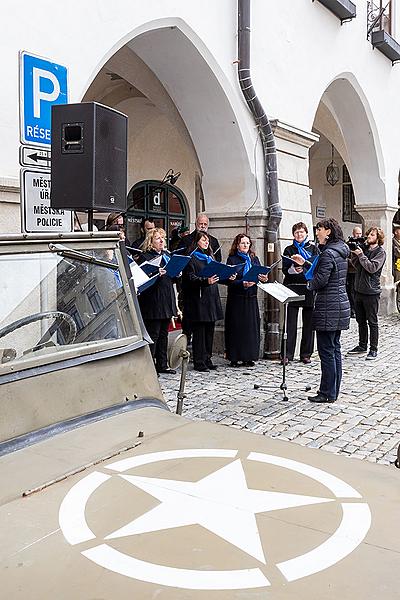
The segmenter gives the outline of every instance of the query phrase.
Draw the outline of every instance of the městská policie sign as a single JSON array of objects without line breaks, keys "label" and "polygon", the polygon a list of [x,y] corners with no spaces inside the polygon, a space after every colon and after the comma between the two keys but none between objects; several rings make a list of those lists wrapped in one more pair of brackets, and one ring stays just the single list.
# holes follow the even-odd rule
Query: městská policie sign
[{"label": "m\u011bstsk\u00e1 policie sign", "polygon": [[49,233],[56,232],[63,233],[72,231],[72,211],[50,208],[50,191],[51,185],[50,172],[46,171],[29,169],[21,169],[21,195],[22,217],[22,229],[24,233]]}]

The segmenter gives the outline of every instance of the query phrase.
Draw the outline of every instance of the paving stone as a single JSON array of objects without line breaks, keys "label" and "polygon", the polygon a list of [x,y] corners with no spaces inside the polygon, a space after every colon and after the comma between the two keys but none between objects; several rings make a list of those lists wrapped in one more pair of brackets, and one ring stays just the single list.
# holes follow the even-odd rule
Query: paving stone
[{"label": "paving stone", "polygon": [[[283,368],[275,361],[260,360],[255,368],[247,370],[229,368],[226,361],[220,356],[214,357],[219,369],[204,376],[189,369],[185,388],[186,396],[183,412],[184,416],[197,420],[210,420],[238,429],[243,429],[276,438],[290,440],[297,444],[387,465],[392,464],[397,455],[397,447],[400,441],[400,387],[398,371],[394,366],[398,363],[398,337],[400,329],[400,314],[380,318],[380,341],[379,358],[375,361],[367,361],[363,358],[346,355],[357,337],[357,325],[352,319],[350,331],[343,332],[342,339],[344,373],[340,398],[336,403],[328,405],[312,405],[307,401],[306,383],[312,386],[312,393],[316,392],[320,379],[319,360],[315,353],[311,365],[302,365],[296,361],[287,368],[288,402],[282,401],[282,393],[279,389]],[[160,383],[166,400],[171,409],[175,411],[180,378],[178,372],[176,376],[160,377]],[[254,389],[254,384],[263,384],[258,390]]]}]

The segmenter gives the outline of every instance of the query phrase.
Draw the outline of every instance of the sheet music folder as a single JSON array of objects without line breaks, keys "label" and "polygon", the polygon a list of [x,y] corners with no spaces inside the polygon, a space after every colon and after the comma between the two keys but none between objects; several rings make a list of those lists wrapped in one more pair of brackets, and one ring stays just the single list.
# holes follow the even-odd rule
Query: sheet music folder
[{"label": "sheet music folder", "polygon": [[148,276],[135,262],[131,262],[130,267],[132,277],[137,294],[139,294],[149,287],[154,284],[156,280],[159,276],[158,274],[150,278]]},{"label": "sheet music folder", "polygon": [[299,295],[285,286],[278,282],[274,282],[272,283],[258,283],[258,287],[268,294],[270,295],[283,304],[297,301],[301,301],[305,300],[305,295]]},{"label": "sheet music folder", "polygon": [[220,280],[224,280],[229,279],[229,277],[239,272],[243,269],[244,263],[237,265],[227,265],[213,260],[209,263],[208,263],[200,273],[201,277],[211,277],[215,275],[219,277]]},{"label": "sheet music folder", "polygon": [[253,265],[246,274],[243,275],[243,281],[253,282],[259,284],[258,275],[263,274],[269,274],[276,265],[280,262],[281,258],[279,259],[269,266]]},{"label": "sheet music folder", "polygon": [[191,259],[191,256],[175,254],[171,256],[171,257],[168,263],[164,267],[169,277],[174,278],[178,276],[183,270]]}]

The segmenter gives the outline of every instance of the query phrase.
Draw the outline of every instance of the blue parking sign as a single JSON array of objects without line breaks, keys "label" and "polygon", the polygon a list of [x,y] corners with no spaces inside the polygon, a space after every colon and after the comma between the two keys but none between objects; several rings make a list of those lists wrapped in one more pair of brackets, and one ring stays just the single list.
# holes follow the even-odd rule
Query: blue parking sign
[{"label": "blue parking sign", "polygon": [[67,68],[43,58],[22,51],[20,55],[20,129],[21,143],[26,144],[44,146],[51,146],[51,105],[68,103],[67,74]]}]

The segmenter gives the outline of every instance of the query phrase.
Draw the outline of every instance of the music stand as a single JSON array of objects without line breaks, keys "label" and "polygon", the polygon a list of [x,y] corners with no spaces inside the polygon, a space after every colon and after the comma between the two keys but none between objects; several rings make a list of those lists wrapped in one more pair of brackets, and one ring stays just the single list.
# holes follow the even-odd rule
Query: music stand
[{"label": "music stand", "polygon": [[[277,282],[271,283],[259,283],[258,287],[268,294],[275,298],[283,308],[283,330],[282,359],[283,370],[282,371],[282,381],[280,388],[283,393],[283,401],[289,401],[286,393],[287,388],[286,379],[286,365],[287,343],[287,312],[289,303],[302,301],[306,299],[304,295],[299,295],[283,285]],[[254,389],[259,389],[263,386],[254,383]]]}]

